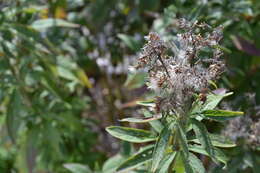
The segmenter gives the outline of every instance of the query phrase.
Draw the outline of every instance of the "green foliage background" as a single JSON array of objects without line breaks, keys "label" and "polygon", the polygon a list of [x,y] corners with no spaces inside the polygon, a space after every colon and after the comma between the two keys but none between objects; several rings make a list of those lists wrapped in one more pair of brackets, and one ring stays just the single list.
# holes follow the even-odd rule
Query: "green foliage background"
[{"label": "green foliage background", "polygon": [[[197,20],[206,22],[213,26],[224,25],[223,49],[225,53],[224,57],[227,65],[227,71],[218,85],[234,92],[233,96],[229,98],[231,107],[235,110],[249,111],[250,103],[246,101],[245,93],[255,93],[254,100],[256,105],[260,105],[260,2],[256,0],[160,0],[1,0],[0,5],[0,149],[0,172],[9,173],[55,172],[60,173],[71,171],[78,172],[113,172],[116,166],[135,151],[140,145],[133,146],[126,142],[119,142],[107,134],[104,129],[110,125],[129,124],[117,121],[126,117],[134,117],[140,113],[135,101],[147,98],[150,94],[144,86],[145,74],[127,75],[128,64],[134,61],[144,41],[143,37],[151,31],[155,31],[166,38],[172,37],[177,31],[173,24],[173,20],[183,17],[191,21]],[[229,172],[248,172],[257,171],[248,158],[251,152],[243,145],[229,153],[234,158],[238,157],[243,159],[235,159],[230,166]],[[207,122],[211,132],[220,132],[224,127]],[[147,126],[137,125],[147,130]],[[148,146],[144,151],[150,151]],[[111,156],[113,160],[106,161]],[[210,165],[206,159],[205,164]],[[74,165],[69,163],[78,163]]]}]

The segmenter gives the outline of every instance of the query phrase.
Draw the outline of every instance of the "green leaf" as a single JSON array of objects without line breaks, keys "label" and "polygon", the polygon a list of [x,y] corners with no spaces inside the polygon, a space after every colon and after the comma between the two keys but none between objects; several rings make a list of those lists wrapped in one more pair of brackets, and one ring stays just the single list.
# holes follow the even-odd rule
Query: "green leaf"
[{"label": "green leaf", "polygon": [[[215,158],[219,161],[225,164],[228,164],[226,163],[230,160],[229,159],[220,149],[216,148],[214,148],[214,150]],[[189,145],[189,150],[197,153],[209,156],[208,152],[206,151],[205,151],[204,147],[203,147],[200,145]]]},{"label": "green leaf", "polygon": [[164,173],[168,172],[168,170],[171,164],[176,156],[176,152],[174,150],[174,152],[167,154],[161,161],[156,172],[157,173]]},{"label": "green leaf", "polygon": [[153,98],[152,100],[138,101],[137,100],[136,104],[149,107],[155,107],[155,104]]},{"label": "green leaf", "polygon": [[183,160],[181,154],[181,152],[177,152],[176,160],[174,162],[174,166],[173,171],[175,171],[177,173],[185,173],[185,168]]},{"label": "green leaf", "polygon": [[5,73],[8,69],[9,71],[10,65],[8,59],[0,59],[0,72],[2,75],[4,71]]},{"label": "green leaf", "polygon": [[133,144],[129,142],[125,141],[123,141],[122,140],[121,145],[120,149],[121,148],[120,154],[125,157],[127,157],[131,155],[132,152],[133,154],[134,149]]},{"label": "green leaf", "polygon": [[26,138],[27,138],[26,141],[25,145],[26,159],[23,160],[27,160],[26,161],[28,172],[33,172],[34,169],[36,165],[36,160],[37,156],[36,151],[37,153],[37,147],[39,143],[40,139],[39,137],[40,131],[40,129],[38,128],[31,128],[28,132]]},{"label": "green leaf", "polygon": [[0,42],[1,46],[2,51],[3,49],[4,54],[2,53],[4,55],[10,57],[8,58],[14,57],[15,59],[15,56],[12,52],[12,48],[11,50],[9,42]]},{"label": "green leaf", "polygon": [[185,132],[181,125],[178,123],[177,126],[178,131],[178,135],[180,142],[183,153],[185,158],[187,159],[189,156],[188,143]]},{"label": "green leaf", "polygon": [[188,158],[185,157],[183,152],[179,153],[181,154],[182,160],[184,164],[185,170],[186,173],[206,173],[206,171],[202,163],[194,154],[190,152]]},{"label": "green leaf", "polygon": [[27,37],[32,38],[36,41],[41,41],[43,40],[40,34],[41,33],[37,31],[32,28],[25,25],[17,24],[10,24],[10,27],[16,29],[14,30],[18,31],[18,33],[22,34]]},{"label": "green leaf", "polygon": [[153,148],[154,146],[152,145],[147,147],[146,148],[141,150],[141,151],[134,155],[129,158],[120,165],[117,169],[117,171],[123,172],[124,171],[138,167],[138,166],[143,164],[147,162],[152,159],[152,154]]},{"label": "green leaf", "polygon": [[259,173],[260,171],[260,166],[259,168],[260,162],[260,158],[259,154],[255,153],[253,154],[252,152],[250,155],[252,160],[252,164],[253,170],[254,173]]},{"label": "green leaf", "polygon": [[156,140],[156,136],[154,136],[151,132],[144,130],[132,128],[116,126],[111,126],[106,128],[106,131],[112,135],[113,136],[122,140],[123,140],[135,143],[139,143],[148,142]]},{"label": "green leaf", "polygon": [[65,99],[66,101],[63,88],[59,88],[56,80],[55,82],[52,75],[53,74],[46,72],[48,71],[42,71],[44,72],[40,73],[42,78],[41,77],[41,82],[43,85],[44,86],[55,96],[61,100],[65,102],[66,102]]},{"label": "green leaf", "polygon": [[206,7],[207,9],[206,4],[202,4],[198,6],[196,6],[192,9],[191,9],[188,19],[190,20],[188,21],[193,21],[193,22],[198,19],[198,18],[205,9]]},{"label": "green leaf", "polygon": [[10,99],[10,103],[8,104],[6,122],[7,126],[7,130],[10,137],[14,143],[15,143],[19,127],[21,126],[22,120],[22,116],[24,112],[23,111],[22,101],[22,97],[18,90],[16,89],[14,89]]},{"label": "green leaf", "polygon": [[91,82],[90,82],[88,77],[86,73],[82,69],[78,68],[76,71],[76,75],[82,85],[84,85],[88,88],[92,88],[92,86]]},{"label": "green leaf", "polygon": [[130,49],[134,51],[138,51],[141,47],[140,43],[131,36],[123,34],[118,34],[118,36],[117,34],[118,38],[122,40]]},{"label": "green leaf", "polygon": [[142,87],[145,83],[146,80],[144,79],[148,76],[147,75],[146,73],[132,73],[134,74],[129,74],[127,77],[127,79],[125,83],[124,84],[125,87],[129,89],[133,89]]},{"label": "green leaf", "polygon": [[206,171],[202,163],[193,153],[189,153],[189,163],[194,173],[206,173]]},{"label": "green leaf", "polygon": [[164,127],[164,128],[161,132],[155,146],[153,153],[153,157],[151,169],[152,172],[155,172],[157,169],[161,160],[164,158],[166,149],[168,145],[169,139],[172,133],[172,130],[174,126],[176,123],[174,120]]},{"label": "green leaf", "polygon": [[[232,140],[226,137],[216,134],[210,134],[209,132],[209,136],[213,146],[220,147],[224,148],[235,147],[236,145]],[[200,141],[197,139],[192,139],[188,141],[192,141],[196,143],[200,144]]]},{"label": "green leaf", "polygon": [[205,104],[203,104],[202,112],[204,110],[211,110],[215,108],[219,103],[222,99],[233,94],[233,92],[229,92],[229,93],[217,95],[218,94],[211,94],[207,96],[207,99]]},{"label": "green leaf", "polygon": [[[163,127],[162,123],[158,120],[153,120],[155,121],[150,121],[149,123],[156,132],[160,133],[162,131]],[[145,110],[144,113],[144,115],[147,119],[148,117],[152,118],[153,116],[150,112]]]},{"label": "green leaf", "polygon": [[60,77],[61,77],[68,80],[79,82],[78,79],[71,69],[70,69],[60,66],[55,67],[57,68],[57,71]]},{"label": "green leaf", "polygon": [[52,27],[63,27],[76,28],[80,26],[77,24],[71,23],[61,19],[47,18],[49,19],[42,19],[34,21],[31,25],[31,27],[37,30],[41,30],[46,29]]},{"label": "green leaf", "polygon": [[185,169],[185,173],[194,173],[194,172],[189,162],[189,157],[190,153],[189,152],[188,157],[184,155],[187,155],[182,151],[180,151],[180,155],[182,159],[182,161],[184,165]]},{"label": "green leaf", "polygon": [[116,172],[117,167],[119,167],[125,159],[123,156],[119,155],[116,155],[112,157],[107,160],[103,165],[102,172],[107,173],[112,173]]},{"label": "green leaf", "polygon": [[233,52],[231,50],[226,47],[220,45],[216,45],[212,47],[217,48],[226,53],[230,54]]},{"label": "green leaf", "polygon": [[201,122],[195,119],[191,119],[192,126],[197,138],[200,142],[204,148],[208,153],[210,156],[211,157],[214,159],[214,149],[212,144],[207,130],[204,124]]},{"label": "green leaf", "polygon": [[156,120],[160,119],[162,117],[150,117],[148,118],[142,118],[144,119],[136,118],[125,118],[118,121],[124,122],[139,123],[145,123]]},{"label": "green leaf", "polygon": [[194,102],[191,112],[191,114],[195,114],[200,113],[203,111],[208,110],[213,110],[219,103],[222,99],[233,94],[232,92],[228,92],[230,93],[222,94],[210,94],[208,95],[205,103],[204,104],[200,101],[198,101]]},{"label": "green leaf", "polygon": [[[44,139],[46,142],[46,148],[44,148],[46,153],[48,152],[53,156],[61,156],[61,151],[60,144],[62,141],[61,134],[58,128],[54,126],[50,123],[49,122],[45,122],[43,127],[44,131],[42,132],[44,137],[45,137]],[[45,115],[47,116],[51,116],[51,115],[46,113]]]},{"label": "green leaf", "polygon": [[88,168],[90,167],[81,164],[73,163],[69,163],[62,165],[67,169],[71,171],[73,173],[92,173],[92,171]]},{"label": "green leaf", "polygon": [[201,111],[201,115],[207,118],[219,121],[228,120],[231,118],[232,118],[243,115],[244,114],[243,112],[239,112],[224,110],[206,110],[202,112]]}]

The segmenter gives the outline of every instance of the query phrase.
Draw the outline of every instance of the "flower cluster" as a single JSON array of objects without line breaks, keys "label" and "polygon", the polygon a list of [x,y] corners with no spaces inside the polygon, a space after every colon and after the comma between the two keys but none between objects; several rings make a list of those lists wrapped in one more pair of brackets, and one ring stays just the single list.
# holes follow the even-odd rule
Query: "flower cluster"
[{"label": "flower cluster", "polygon": [[[220,75],[224,70],[224,64],[220,58],[222,54],[221,50],[218,48],[218,44],[222,37],[222,28],[220,27],[212,29],[211,27],[204,23],[190,23],[184,19],[180,19],[178,25],[182,29],[186,32],[177,35],[177,39],[174,41],[164,42],[157,33],[151,32],[146,38],[147,42],[143,48],[136,67],[138,69],[142,68],[147,70],[149,74],[148,86],[158,94],[156,107],[157,111],[172,111],[178,114],[185,114],[190,107],[192,102],[192,97],[195,93],[199,93],[206,88],[208,88],[210,81],[218,79]],[[209,50],[213,50],[213,55],[208,54]],[[208,52],[203,56],[202,52]]]},{"label": "flower cluster", "polygon": [[[223,131],[224,135],[229,137],[230,138],[234,141],[240,144],[249,144],[247,145],[251,147],[249,148],[254,148],[258,146],[260,146],[260,135],[259,137],[260,131],[260,106],[256,104],[256,102],[255,98],[256,94],[254,93],[246,93],[241,97],[246,105],[245,116],[240,117],[230,120],[227,126]],[[236,102],[232,104],[238,104]]]},{"label": "flower cluster", "polygon": [[251,147],[258,146],[260,145],[260,135],[259,137],[260,131],[260,121],[259,114],[256,120],[251,116],[238,117],[238,118],[231,120],[230,121],[224,133],[224,134],[232,139],[232,140],[237,141],[241,139],[244,139],[246,143],[250,145]]}]

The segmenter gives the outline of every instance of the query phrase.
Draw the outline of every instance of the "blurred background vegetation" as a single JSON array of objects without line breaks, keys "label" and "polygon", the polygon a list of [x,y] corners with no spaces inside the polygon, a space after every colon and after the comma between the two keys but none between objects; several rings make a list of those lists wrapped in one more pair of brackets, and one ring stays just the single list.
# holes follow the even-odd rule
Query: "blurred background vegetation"
[{"label": "blurred background vegetation", "polygon": [[[224,25],[224,37],[222,42],[227,69],[218,86],[234,92],[234,95],[221,105],[246,112],[246,118],[259,123],[260,84],[260,1],[256,0],[87,0],[0,0],[0,137],[0,173],[36,173],[97,172],[111,173],[119,162],[140,146],[132,146],[128,143],[121,143],[107,134],[104,129],[109,125],[116,125],[123,124],[117,120],[127,117],[141,116],[140,107],[134,102],[150,97],[149,92],[145,86],[145,75],[141,73],[134,73],[128,74],[128,68],[135,60],[147,34],[151,31],[156,31],[167,40],[176,35],[177,31],[175,24],[176,19],[185,18],[191,21],[204,21],[213,26]],[[238,142],[238,147],[227,153],[231,158],[227,172],[258,172],[260,167],[259,142],[250,143],[233,129],[232,135],[242,137]],[[227,128],[235,128],[226,124],[220,126],[208,121],[211,132],[222,131]],[[202,158],[209,171],[220,172],[217,165],[212,166],[206,158]]]}]

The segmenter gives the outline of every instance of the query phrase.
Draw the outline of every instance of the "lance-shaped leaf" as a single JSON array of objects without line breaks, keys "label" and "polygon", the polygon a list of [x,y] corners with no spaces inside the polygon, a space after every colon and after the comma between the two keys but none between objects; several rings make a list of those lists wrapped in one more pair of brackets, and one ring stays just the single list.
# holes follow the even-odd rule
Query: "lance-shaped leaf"
[{"label": "lance-shaped leaf", "polygon": [[[162,131],[163,127],[162,123],[158,120],[153,120],[155,121],[150,121],[149,123],[156,132],[160,133]],[[148,111],[144,111],[144,115],[146,118],[150,118],[154,116]]]},{"label": "lance-shaped leaf", "polygon": [[88,77],[84,71],[82,69],[78,68],[76,71],[76,75],[81,84],[86,86],[88,88],[92,88],[92,85]]},{"label": "lance-shaped leaf", "polygon": [[194,6],[194,9],[193,7],[189,13],[189,15],[188,20],[190,21],[194,21],[192,22],[196,21],[199,16],[201,16],[203,11],[207,8],[206,4],[202,4],[198,6]]},{"label": "lance-shaped leaf", "polygon": [[117,154],[119,155],[116,155],[112,157],[111,157],[107,160],[106,161],[103,165],[102,170],[102,172],[107,173],[112,173],[116,172],[117,167],[121,164],[122,164],[123,160],[124,162],[126,158],[125,158],[121,155]]},{"label": "lance-shaped leaf", "polygon": [[189,162],[189,154],[188,157],[184,155],[188,155],[186,154],[182,151],[180,151],[180,155],[185,169],[185,173],[194,173],[192,168]]},{"label": "lance-shaped leaf", "polygon": [[80,26],[77,24],[71,23],[67,21],[60,19],[49,18],[47,19],[42,19],[34,21],[31,25],[31,27],[37,30],[41,30],[46,29],[52,27],[63,27],[76,28]]},{"label": "lance-shaped leaf", "polygon": [[232,51],[226,47],[220,45],[216,45],[212,47],[219,49],[224,52],[230,54],[232,53]]},{"label": "lance-shaped leaf", "polygon": [[155,107],[155,104],[154,100],[147,100],[145,101],[136,101],[136,104],[149,107]]},{"label": "lance-shaped leaf", "polygon": [[194,173],[206,173],[206,171],[202,163],[193,153],[189,153],[189,163]]},{"label": "lance-shaped leaf", "polygon": [[90,167],[81,164],[73,163],[68,163],[63,165],[66,169],[70,170],[71,173],[89,173],[93,172],[88,168]]},{"label": "lance-shaped leaf", "polygon": [[143,164],[147,162],[152,159],[152,154],[153,148],[154,146],[152,145],[150,146],[149,146],[142,150],[136,154],[132,156],[122,163],[116,170],[121,172],[125,171],[138,167],[138,166]]},{"label": "lance-shaped leaf", "polygon": [[192,126],[194,131],[196,135],[196,136],[204,148],[210,156],[211,157],[214,159],[214,149],[212,144],[207,130],[204,124],[201,122],[195,119],[191,119]]},{"label": "lance-shaped leaf", "polygon": [[259,162],[260,164],[260,156],[256,153],[252,154],[251,153],[251,158],[252,162],[253,170],[254,173],[259,173],[260,171]]},{"label": "lance-shaped leaf", "polygon": [[146,73],[141,73],[141,72],[139,73],[133,73],[128,75],[127,78],[126,82],[124,84],[125,87],[129,89],[133,89],[142,87],[145,83],[146,80],[144,79],[148,76],[147,75]]},{"label": "lance-shaped leaf", "polygon": [[190,173],[206,173],[206,171],[202,163],[193,153],[189,153],[189,157],[187,158],[184,157],[184,154],[181,153],[182,159],[184,163],[185,168],[185,172]]},{"label": "lance-shaped leaf", "polygon": [[206,103],[204,104],[203,105],[203,109],[201,110],[211,110],[215,108],[219,103],[222,99],[233,94],[233,92],[228,92],[230,93],[222,94],[212,94],[208,96],[207,97]]},{"label": "lance-shaped leaf", "polygon": [[[214,150],[215,158],[219,161],[225,164],[228,164],[226,163],[230,160],[229,159],[220,149],[216,148],[214,148]],[[209,156],[209,155],[201,145],[196,145],[197,144],[193,145],[189,145],[189,150],[197,153]]]},{"label": "lance-shaped leaf", "polygon": [[[213,146],[220,147],[224,148],[235,147],[236,145],[232,140],[226,137],[216,134],[210,134],[209,132],[209,136]],[[199,140],[196,138],[188,140],[194,142],[200,144],[201,144]]]},{"label": "lance-shaped leaf", "polygon": [[111,126],[106,128],[106,131],[112,135],[113,136],[122,140],[123,140],[135,143],[139,143],[148,142],[156,140],[156,136],[154,136],[151,132],[144,130],[132,128],[116,126]]},{"label": "lance-shaped leaf", "polygon": [[185,168],[181,152],[177,152],[175,162],[174,160],[174,164],[173,171],[174,171],[178,173],[185,173]]},{"label": "lance-shaped leaf", "polygon": [[158,141],[156,143],[153,153],[153,157],[151,169],[152,172],[155,172],[159,165],[160,161],[164,158],[165,154],[165,151],[168,145],[169,139],[171,135],[172,131],[173,128],[176,122],[174,120],[164,127],[164,128],[161,132],[159,136]]},{"label": "lance-shaped leaf", "polygon": [[17,134],[20,127],[22,123],[22,117],[25,112],[24,111],[22,101],[22,96],[18,90],[16,89],[15,89],[12,94],[11,97],[10,102],[8,106],[7,113],[6,121],[7,129],[9,135],[13,143],[14,142],[15,144],[16,140]]},{"label": "lance-shaped leaf", "polygon": [[181,147],[182,148],[185,159],[187,159],[189,155],[188,147],[188,143],[185,132],[181,125],[178,123],[177,125],[178,133],[178,137],[180,141]]},{"label": "lance-shaped leaf", "polygon": [[9,24],[9,27],[15,29],[18,33],[22,34],[27,37],[33,38],[36,41],[41,41],[43,40],[41,35],[40,32],[38,32],[32,28],[25,25],[17,24]]},{"label": "lance-shaped leaf", "polygon": [[122,34],[118,34],[118,36],[117,34],[118,38],[122,40],[130,49],[134,51],[138,51],[141,47],[140,43],[136,40],[135,41],[134,37],[128,35]]},{"label": "lance-shaped leaf", "polygon": [[205,103],[203,103],[200,101],[198,101],[194,102],[191,112],[191,114],[197,114],[202,112],[203,111],[207,110],[211,110],[215,108],[219,103],[222,99],[228,96],[234,94],[231,92],[224,94],[223,93],[219,94],[210,94],[208,95]]},{"label": "lance-shaped leaf", "polygon": [[147,118],[141,118],[143,119],[139,118],[125,118],[118,121],[124,122],[139,123],[145,123],[156,120],[160,119],[162,117],[149,117]]},{"label": "lance-shaped leaf", "polygon": [[202,112],[201,111],[201,115],[207,118],[214,120],[221,121],[228,120],[235,117],[240,116],[241,116],[245,113],[241,112],[232,111],[224,110],[206,110]]},{"label": "lance-shaped leaf", "polygon": [[161,161],[157,170],[156,169],[156,173],[163,173],[168,172],[168,170],[171,164],[176,156],[177,151],[176,153],[174,150],[174,152],[167,154]]}]

